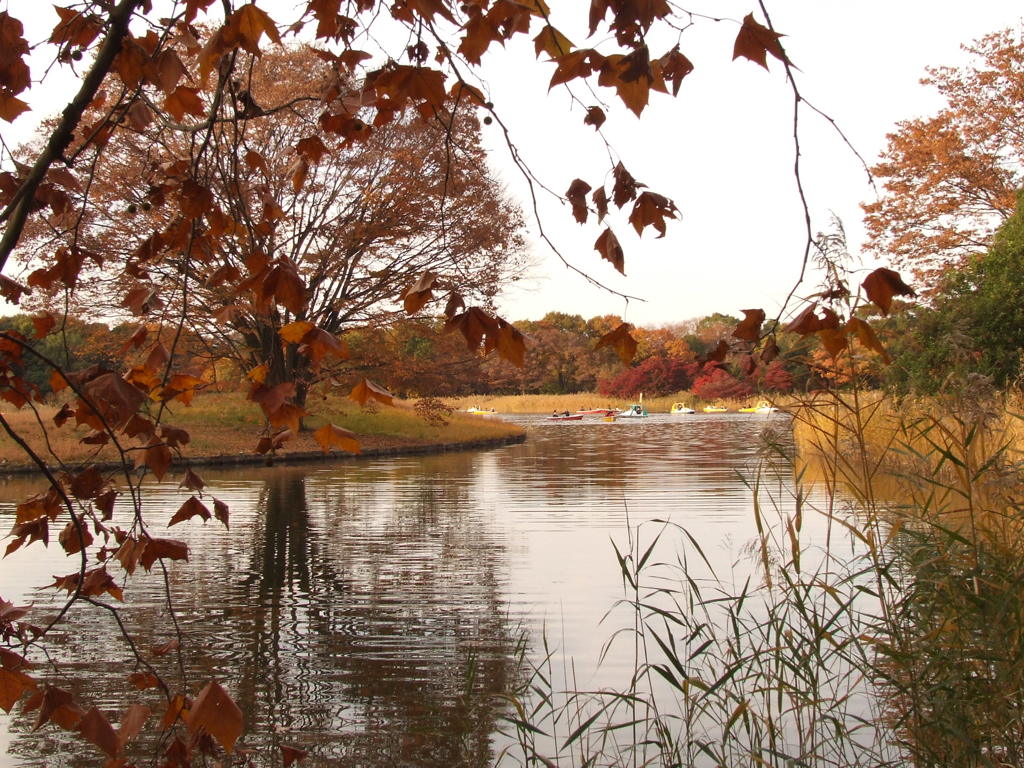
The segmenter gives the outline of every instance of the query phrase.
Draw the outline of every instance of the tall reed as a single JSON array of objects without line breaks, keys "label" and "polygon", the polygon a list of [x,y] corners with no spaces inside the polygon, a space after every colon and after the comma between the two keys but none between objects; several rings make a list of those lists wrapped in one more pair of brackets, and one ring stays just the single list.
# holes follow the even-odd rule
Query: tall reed
[{"label": "tall reed", "polygon": [[616,553],[624,587],[619,626],[608,646],[633,655],[633,673],[613,690],[579,691],[548,647],[515,693],[510,725],[518,743],[518,763],[569,766],[709,765],[814,766],[966,766],[1024,765],[1024,552],[1016,464],[1016,421],[990,391],[967,387],[957,397],[923,403],[896,403],[875,392],[832,393],[807,401],[794,411],[795,455],[788,440],[768,437],[749,488],[758,536],[746,546],[747,559],[732,573],[715,573],[696,535],[680,526],[655,520],[630,527],[629,547]]}]

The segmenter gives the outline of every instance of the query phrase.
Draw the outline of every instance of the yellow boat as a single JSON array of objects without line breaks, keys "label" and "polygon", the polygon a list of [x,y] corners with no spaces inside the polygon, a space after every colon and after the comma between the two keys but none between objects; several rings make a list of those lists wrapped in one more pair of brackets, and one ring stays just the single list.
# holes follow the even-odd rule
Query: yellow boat
[{"label": "yellow boat", "polygon": [[756,406],[746,406],[739,409],[739,413],[746,413],[769,414],[779,411],[766,400],[760,400]]},{"label": "yellow boat", "polygon": [[494,415],[498,413],[494,408],[488,409],[480,408],[476,406],[470,406],[466,412],[473,415]]},{"label": "yellow boat", "polygon": [[728,408],[722,405],[716,405],[707,405],[702,408],[704,413],[723,413],[728,411]]}]

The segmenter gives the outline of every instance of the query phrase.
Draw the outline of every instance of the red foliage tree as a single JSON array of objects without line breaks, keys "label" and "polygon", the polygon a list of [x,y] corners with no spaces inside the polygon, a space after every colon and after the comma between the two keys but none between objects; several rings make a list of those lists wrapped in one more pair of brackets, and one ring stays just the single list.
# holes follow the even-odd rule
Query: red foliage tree
[{"label": "red foliage tree", "polygon": [[653,356],[646,359],[635,367],[629,368],[610,380],[601,380],[598,385],[599,393],[615,397],[628,398],[641,393],[656,396],[666,395],[688,389],[691,385],[697,368],[696,363],[686,363],[678,359],[659,356]]},{"label": "red foliage tree", "polygon": [[753,393],[753,387],[749,380],[738,379],[722,366],[716,363],[708,363],[694,380],[692,390],[695,394],[705,400],[730,399],[741,399],[747,397]]}]

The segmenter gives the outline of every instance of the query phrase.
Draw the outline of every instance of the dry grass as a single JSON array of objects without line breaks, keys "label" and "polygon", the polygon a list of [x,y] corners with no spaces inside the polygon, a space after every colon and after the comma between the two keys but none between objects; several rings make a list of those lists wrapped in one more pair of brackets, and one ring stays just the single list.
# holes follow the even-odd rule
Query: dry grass
[{"label": "dry grass", "polygon": [[[519,428],[496,419],[486,419],[455,413],[442,425],[428,423],[416,413],[410,403],[399,402],[393,407],[364,408],[343,398],[328,398],[307,404],[314,415],[306,419],[303,432],[285,444],[280,453],[316,451],[320,448],[309,433],[327,420],[356,433],[364,450],[386,446],[450,444],[506,437],[522,432]],[[264,428],[263,414],[257,406],[236,393],[213,393],[197,396],[189,407],[176,402],[162,417],[162,422],[187,430],[192,438],[185,452],[193,458],[251,454]],[[81,439],[91,431],[84,427],[75,428],[73,421],[58,430],[52,421],[57,407],[37,406],[36,412],[28,408],[3,414],[5,419],[33,450],[49,462],[55,462],[55,456],[65,463],[80,463],[88,460],[113,461],[118,457],[113,446],[96,447],[82,444]],[[0,462],[15,466],[27,463],[24,451],[6,433],[0,433]],[[124,438],[124,448],[138,450],[138,441]]]},{"label": "dry grass", "polygon": [[[553,411],[574,411],[580,408],[602,408],[609,407],[623,409],[636,400],[629,401],[587,392],[564,395],[471,396],[449,399],[449,403],[461,411],[473,405],[483,408],[493,408],[500,413],[520,414],[549,413]],[[650,413],[668,413],[675,402],[683,402],[697,410],[710,403],[686,391],[658,397],[644,397],[643,402]],[[744,400],[717,400],[712,402],[724,404],[731,412],[767,397],[753,396]]]}]

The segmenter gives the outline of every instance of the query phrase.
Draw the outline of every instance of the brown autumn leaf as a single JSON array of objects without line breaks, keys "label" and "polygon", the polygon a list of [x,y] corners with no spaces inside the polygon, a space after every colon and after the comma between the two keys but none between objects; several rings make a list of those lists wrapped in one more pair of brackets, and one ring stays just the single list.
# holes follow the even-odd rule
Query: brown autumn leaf
[{"label": "brown autumn leaf", "polygon": [[20,670],[6,667],[0,668],[0,709],[9,714],[13,707],[25,693],[36,688],[36,681]]},{"label": "brown autumn leaf", "polygon": [[785,63],[789,61],[779,41],[783,35],[773,31],[757,22],[751,13],[745,17],[734,44],[733,59],[743,56],[767,69],[766,55],[769,53],[777,59]]},{"label": "brown autumn leaf", "polygon": [[72,477],[67,487],[73,496],[79,499],[91,499],[97,497],[103,489],[105,482],[102,474],[97,467],[93,466],[86,469]]},{"label": "brown autumn leaf", "polygon": [[497,322],[483,310],[478,307],[470,307],[460,314],[450,317],[444,327],[444,331],[458,330],[463,336],[466,341],[468,350],[477,350],[488,336],[494,337],[497,333]]},{"label": "brown autumn leaf", "polygon": [[624,252],[617,238],[610,228],[606,228],[598,238],[594,245],[595,250],[597,250],[601,257],[611,262],[617,271],[624,275]]},{"label": "brown autumn leaf", "polygon": [[726,340],[721,339],[713,350],[710,351],[699,359],[702,364],[713,362],[722,363],[726,358],[730,350],[730,346]]},{"label": "brown autumn leaf", "polygon": [[774,334],[769,337],[765,343],[761,353],[761,361],[766,364],[769,363],[778,358],[780,351]]},{"label": "brown autumn leaf", "polygon": [[637,182],[625,167],[620,161],[613,170],[613,176],[614,180],[613,189],[613,202],[617,208],[623,208],[627,202],[634,200],[638,194],[638,189],[643,186]]},{"label": "brown autumn leaf", "polygon": [[606,114],[599,106],[593,106],[588,109],[584,119],[584,124],[593,126],[595,130],[599,130],[606,120]]},{"label": "brown autumn leaf", "polygon": [[271,425],[278,427],[285,427],[295,433],[300,431],[302,418],[306,416],[306,411],[300,407],[292,403],[284,403],[275,410],[268,414],[268,419]]},{"label": "brown autumn leaf", "polygon": [[386,405],[393,405],[393,395],[383,388],[367,379],[363,378],[353,387],[348,396],[352,400],[364,407],[371,399]]},{"label": "brown autumn leaf", "polygon": [[164,100],[164,107],[176,122],[181,122],[186,114],[199,117],[205,114],[206,108],[199,94],[199,90],[186,86],[178,86],[172,93],[168,94]]},{"label": "brown autumn leaf", "polygon": [[464,310],[466,307],[465,302],[462,296],[456,292],[452,292],[449,296],[444,311],[444,316],[450,320],[456,316],[460,310]]},{"label": "brown autumn leaf", "polygon": [[812,303],[803,309],[784,329],[784,331],[796,333],[804,336],[817,331],[823,327],[821,319],[817,316],[815,312],[817,305]]},{"label": "brown autumn leaf", "polygon": [[66,554],[70,555],[75,554],[90,546],[94,540],[92,535],[86,527],[84,521],[79,518],[79,525],[69,522],[61,532],[58,537],[58,541]]},{"label": "brown autumn leaf", "polygon": [[577,78],[584,79],[600,69],[605,61],[605,57],[593,49],[582,49],[561,55],[553,59],[557,64],[556,69],[549,83],[549,90],[555,86]]},{"label": "brown autumn leaf", "polygon": [[211,514],[208,508],[195,496],[191,496],[177,511],[172,517],[167,525],[170,527],[180,522],[184,522],[198,515],[204,522],[210,519]]},{"label": "brown autumn leaf", "polygon": [[694,69],[692,62],[680,52],[678,44],[673,49],[660,58],[658,62],[663,77],[672,83],[672,95],[677,96],[683,79]]},{"label": "brown autumn leaf", "polygon": [[888,315],[894,296],[916,296],[915,291],[904,283],[900,275],[896,271],[885,268],[878,268],[869,274],[861,284],[864,289],[868,299],[878,306],[884,315]]},{"label": "brown autumn leaf", "polygon": [[403,307],[407,315],[412,315],[419,311],[433,296],[432,291],[438,276],[436,272],[424,271],[414,284],[406,288],[402,293]]},{"label": "brown autumn leaf", "polygon": [[831,357],[836,358],[840,355],[842,351],[848,349],[848,339],[845,331],[828,328],[822,328],[816,332],[822,345]]},{"label": "brown autumn leaf", "polygon": [[74,701],[74,697],[69,691],[48,684],[44,689],[31,698],[25,705],[25,712],[40,709],[32,730],[37,730],[49,721],[66,730],[73,730],[81,720],[84,712]]},{"label": "brown autumn leaf", "polygon": [[235,744],[244,727],[244,719],[241,711],[227,692],[215,681],[210,681],[194,700],[187,717],[187,725],[189,732],[195,736],[203,732],[207,733],[217,740],[226,753],[231,754]]},{"label": "brown autumn leaf", "polygon": [[87,423],[95,429],[100,430],[106,429],[103,421],[97,418],[93,408],[100,413],[112,430],[120,428],[135,414],[145,398],[144,393],[114,373],[107,372],[89,380],[80,387],[87,401],[80,400],[77,416],[79,423]]},{"label": "brown autumn leaf", "polygon": [[591,186],[586,182],[580,179],[575,179],[570,185],[566,193],[566,197],[571,205],[574,218],[581,224],[585,224],[589,213],[586,200],[587,193],[591,190]]},{"label": "brown autumn leaf", "polygon": [[289,768],[295,762],[303,760],[308,756],[308,752],[299,748],[286,745],[282,743],[280,747],[282,755],[283,764],[283,768]]},{"label": "brown autumn leaf", "polygon": [[498,328],[498,333],[496,341],[496,348],[500,357],[520,368],[524,367],[526,347],[525,339],[522,333],[512,325],[501,318],[497,318]]},{"label": "brown autumn leaf", "polygon": [[224,502],[218,499],[214,498],[214,517],[223,524],[225,528],[229,528],[229,506]]},{"label": "brown autumn leaf", "polygon": [[546,53],[551,59],[557,59],[558,57],[570,52],[574,47],[573,43],[558,30],[549,24],[546,24],[539,34],[534,39],[536,56],[539,58],[542,53]]},{"label": "brown autumn leaf", "polygon": [[109,720],[96,707],[92,707],[79,721],[77,729],[86,740],[100,748],[104,752],[111,757],[115,757],[120,749],[121,743]]},{"label": "brown autumn leaf", "polygon": [[182,480],[179,485],[179,487],[194,491],[202,491],[205,486],[205,483],[199,475],[195,473],[191,467],[188,467],[185,472]]},{"label": "brown autumn leaf", "polygon": [[117,732],[118,742],[122,748],[136,736],[141,731],[142,727],[151,715],[151,711],[148,706],[138,703],[133,703],[124,714],[121,718]]},{"label": "brown autumn leaf", "polygon": [[360,446],[355,433],[332,424],[328,423],[314,431],[313,437],[320,446],[324,454],[329,453],[331,448],[335,447],[350,453],[360,454]]},{"label": "brown autumn leaf", "polygon": [[602,186],[594,190],[591,196],[595,209],[599,223],[603,222],[604,219],[608,213],[608,199],[606,189]]},{"label": "brown autumn leaf", "polygon": [[55,326],[57,320],[55,316],[48,312],[44,312],[40,314],[32,316],[32,320],[36,339],[42,339],[49,335],[49,334]]},{"label": "brown autumn leaf", "polygon": [[308,332],[312,330],[316,327],[313,323],[306,321],[295,321],[287,324],[278,330],[278,335],[285,341],[291,343],[301,343]]},{"label": "brown autumn leaf", "polygon": [[736,327],[732,333],[733,337],[745,341],[756,342],[760,337],[761,326],[766,316],[766,314],[763,309],[743,309],[744,318]]},{"label": "brown autumn leaf", "polygon": [[253,54],[259,55],[259,41],[264,33],[276,44],[281,45],[281,39],[276,25],[271,17],[263,10],[254,4],[247,4],[237,9],[227,20],[226,32],[229,42],[237,42],[242,48]]},{"label": "brown autumn leaf", "polygon": [[665,218],[676,218],[678,212],[673,202],[660,194],[645,191],[637,198],[629,218],[638,235],[642,234],[643,229],[648,226],[653,226],[659,234],[658,237],[664,237],[666,233],[666,227]]},{"label": "brown autumn leaf", "polygon": [[172,454],[165,442],[157,437],[152,437],[136,460],[136,467],[146,466],[158,480],[162,481],[171,464]]},{"label": "brown autumn leaf", "polygon": [[853,332],[864,347],[878,353],[887,365],[891,362],[890,358],[886,350],[878,338],[870,324],[858,317],[851,317],[846,326],[846,333]]},{"label": "brown autumn leaf", "polygon": [[607,346],[613,348],[624,365],[629,365],[635,356],[638,344],[629,332],[633,327],[627,323],[622,323],[618,327],[602,336],[595,345],[595,351]]},{"label": "brown autumn leaf", "polygon": [[151,538],[146,541],[144,549],[138,561],[146,571],[150,571],[154,563],[159,559],[181,560],[188,561],[188,545],[184,542],[170,539],[156,538]]}]

